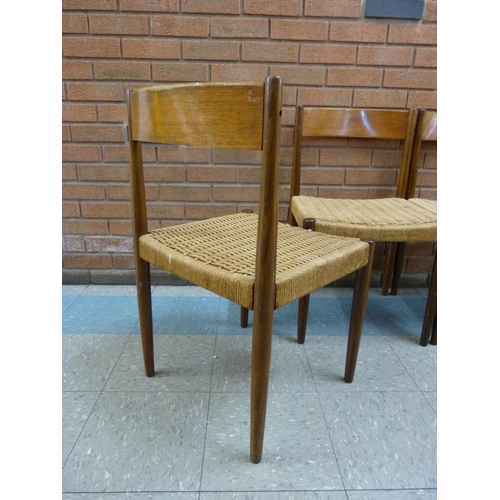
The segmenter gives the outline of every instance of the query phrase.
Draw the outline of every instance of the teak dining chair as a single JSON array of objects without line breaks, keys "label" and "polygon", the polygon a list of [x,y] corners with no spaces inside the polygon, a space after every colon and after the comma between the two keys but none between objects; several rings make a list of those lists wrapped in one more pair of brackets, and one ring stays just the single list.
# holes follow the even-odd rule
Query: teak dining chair
[{"label": "teak dining chair", "polygon": [[[423,198],[415,198],[419,166],[422,143],[437,142],[437,112],[423,109],[419,109],[417,123],[411,154],[407,186],[405,196],[406,199],[420,207],[431,212],[434,216],[434,219],[437,224],[437,201]],[[400,279],[402,272],[404,255],[406,248],[406,242],[400,242],[397,246],[393,277],[391,287],[391,295],[397,295]]]},{"label": "teak dining chair", "polygon": [[[414,198],[416,190],[418,169],[422,147],[422,143],[437,143],[437,111],[433,111],[421,109],[418,116],[417,125],[412,151],[406,197],[412,203],[430,212],[437,225],[437,201],[420,198]],[[433,268],[430,276],[429,285],[429,289],[424,317],[424,321],[421,334],[420,344],[425,347],[429,342],[433,345],[437,345],[437,249],[435,252]],[[405,244],[400,244],[397,249],[394,275],[391,293],[396,293],[399,282],[399,278],[402,272],[402,265],[405,249]],[[437,236],[433,241],[437,243]]]},{"label": "teak dining chair", "polygon": [[[373,256],[373,243],[351,238],[342,238],[316,233],[278,223],[278,196],[282,82],[281,77],[267,77],[264,84],[195,83],[160,85],[131,91],[129,95],[129,137],[131,152],[131,172],[134,252],[141,335],[146,375],[153,376],[155,371],[154,363],[150,265],[156,266],[254,311],[252,339],[250,441],[250,460],[255,463],[261,461],[269,381],[274,310],[341,277],[357,271],[357,285],[354,292],[346,362],[346,381],[352,379],[365,311]],[[262,151],[259,214],[240,213],[148,231],[142,153],[142,143],[161,143]]]},{"label": "teak dining chair", "polygon": [[[370,238],[376,242],[389,242],[385,270],[383,274],[382,293],[387,293],[394,267],[395,246],[396,242],[425,241],[435,241],[437,229],[435,218],[428,211],[417,204],[405,199],[409,173],[412,146],[418,112],[414,109],[408,110],[321,108],[298,106],[294,134],[294,150],[293,155],[289,222],[300,227],[312,227],[315,231],[334,235],[363,238]],[[386,139],[403,141],[402,159],[398,175],[395,197],[375,199],[333,199],[300,195],[301,179],[302,145],[304,138]],[[308,310],[308,297],[303,297],[299,301],[298,340],[304,342]]]}]

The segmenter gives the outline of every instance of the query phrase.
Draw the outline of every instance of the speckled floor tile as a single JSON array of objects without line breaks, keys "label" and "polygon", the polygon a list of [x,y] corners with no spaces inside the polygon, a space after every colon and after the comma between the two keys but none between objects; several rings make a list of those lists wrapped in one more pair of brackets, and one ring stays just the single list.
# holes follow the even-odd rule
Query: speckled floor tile
[{"label": "speckled floor tile", "polygon": [[188,285],[190,286],[156,286],[153,292],[152,291],[152,296],[159,296],[182,297],[207,297],[218,298],[218,295],[205,289],[201,287]]},{"label": "speckled floor tile", "polygon": [[421,298],[417,297],[406,296],[401,298],[407,306],[412,310],[415,315],[423,320],[425,312],[426,302],[426,297]]},{"label": "speckled floor tile", "polygon": [[[195,335],[202,334],[215,335],[217,331],[217,324],[220,298],[216,297],[208,297],[204,296],[196,297],[186,297],[154,296],[152,299],[153,323],[153,329],[155,334],[169,334],[180,335],[184,334]],[[139,327],[138,323],[133,333],[139,333]],[[237,319],[239,322],[239,315]]]},{"label": "speckled floor tile", "polygon": [[[412,335],[420,337],[420,332],[422,327],[423,315],[416,314],[413,308],[407,305],[406,299],[401,299],[397,297],[385,297],[375,298],[373,297],[368,300],[367,307],[367,312],[378,327],[381,334],[388,335]],[[413,301],[424,301],[424,299],[410,299]]]},{"label": "speckled floor tile", "polygon": [[436,415],[423,395],[417,392],[341,392],[319,394],[346,490],[436,488]]},{"label": "speckled floor tile", "polygon": [[204,439],[208,404],[208,394],[156,393],[109,393],[102,394],[63,469],[63,493],[101,492],[127,492],[199,491]]},{"label": "speckled floor tile", "polygon": [[249,418],[250,394],[236,393],[215,393],[211,396],[208,428],[202,477],[202,491],[256,491],[311,490],[344,490],[317,394],[308,394],[270,393],[269,397],[264,444],[263,460],[256,466],[249,461]]},{"label": "speckled floor tile", "polygon": [[347,337],[333,336],[335,337],[313,335],[307,338],[304,346],[312,370],[317,392],[345,391],[418,391],[419,390],[394,351],[383,336],[362,336],[353,383],[345,383],[344,378],[345,365],[347,346]]},{"label": "speckled floor tile", "polygon": [[132,335],[122,353],[105,387],[105,391],[179,391],[190,392],[194,391],[209,392],[214,359],[215,335],[154,335],[155,365],[155,374],[152,378],[145,375],[141,341],[139,335]]},{"label": "speckled floor tile", "polygon": [[240,306],[222,297],[220,301],[218,318],[217,331],[217,335],[245,335],[243,334],[251,335],[252,331],[252,325],[253,311],[249,311],[249,325],[245,328],[240,328]]},{"label": "speckled floor tile", "polygon": [[437,406],[436,379],[437,347],[418,345],[427,289],[401,289],[397,296],[382,297],[378,288],[370,289],[367,313],[354,382],[347,385],[343,380],[352,288],[326,287],[311,294],[308,330],[305,346],[296,345],[297,301],[275,312],[270,391],[263,460],[258,466],[249,462],[250,374],[252,311],[247,329],[240,328],[240,306],[196,286],[152,287],[155,340],[156,375],[145,377],[140,340],[135,286],[65,285],[62,293],[63,327],[62,348],[63,421],[62,426],[63,500],[436,500],[436,422]]},{"label": "speckled floor tile", "polygon": [[88,285],[62,285],[62,295],[64,296],[69,295],[78,296],[82,294],[87,289]]},{"label": "speckled floor tile", "polygon": [[[240,336],[220,335],[217,338],[216,356],[214,364],[214,373],[212,381],[212,392],[244,392],[249,394],[250,389],[251,355],[252,337],[247,335]],[[293,337],[286,337],[274,335],[273,340],[271,364],[270,391],[277,392],[316,392],[311,372],[303,346],[298,345]]]},{"label": "speckled floor tile", "polygon": [[387,340],[418,387],[422,391],[437,391],[437,346],[429,344],[425,347],[419,345],[420,336],[388,336]]},{"label": "speckled floor tile", "polygon": [[[125,296],[130,296],[137,297],[137,290],[135,285],[94,285],[90,284],[92,285],[88,285],[82,295],[85,296],[112,296],[116,297]],[[151,288],[154,290],[154,287]]]},{"label": "speckled floor tile", "polygon": [[424,490],[420,489],[418,490],[404,490],[382,491],[347,491],[348,500],[437,500],[437,489],[432,489]]},{"label": "speckled floor tile", "polygon": [[200,500],[347,500],[346,492],[342,491],[295,491],[273,492],[212,492],[206,493],[202,492],[200,495]]},{"label": "speckled floor tile", "polygon": [[402,287],[397,291],[397,296],[404,299],[409,298],[422,298],[426,299],[428,294],[428,288],[422,287]]},{"label": "speckled floor tile", "polygon": [[437,398],[437,393],[436,391],[433,391],[429,392],[423,392],[423,394],[436,413],[437,413],[437,407],[438,403]]},{"label": "speckled floor tile", "polygon": [[99,494],[93,493],[67,493],[62,495],[62,500],[199,500],[199,493],[177,492],[165,492],[161,493],[103,493]]},{"label": "speckled floor tile", "polygon": [[[332,300],[324,298],[310,300],[307,329],[307,335],[342,335],[347,336],[349,328],[350,318],[352,303],[352,298],[340,298]],[[363,326],[363,335],[380,335],[378,327],[367,311]]]},{"label": "speckled floor tile", "polygon": [[71,344],[71,340],[74,335],[72,334],[66,334],[62,336],[61,337],[61,343],[63,358],[64,359],[65,354],[67,351],[67,347]]},{"label": "speckled floor tile", "polygon": [[63,466],[67,459],[83,428],[99,396],[99,392],[72,392],[62,394],[62,454]]},{"label": "speckled floor tile", "polygon": [[64,314],[73,303],[77,300],[78,296],[76,295],[63,295],[62,298],[62,313]]},{"label": "speckled floor tile", "polygon": [[[348,298],[336,298],[332,299],[321,297],[312,297],[310,301],[307,328],[307,335],[348,335],[352,299]],[[217,333],[225,335],[230,334],[251,334],[253,322],[253,312],[250,311],[248,328],[242,329],[239,325],[240,306],[221,298],[219,321]],[[294,301],[275,311],[273,330],[274,335],[290,335],[296,337],[298,312],[298,302]],[[368,313],[366,314],[363,329],[363,335],[382,334]]]},{"label": "speckled floor tile", "polygon": [[425,298],[414,298],[382,297],[380,298],[369,298],[366,309],[377,326],[383,335],[412,335],[420,338],[424,316],[419,312],[422,306],[425,307]]},{"label": "speckled floor tile", "polygon": [[128,339],[127,335],[117,335],[109,334],[97,335],[75,334],[63,347],[62,374],[62,391],[101,391],[118,359]]},{"label": "speckled floor tile", "polygon": [[62,329],[63,333],[80,333],[107,334],[132,333],[138,321],[138,310],[136,298],[131,296],[79,296],[66,310],[62,317]]}]

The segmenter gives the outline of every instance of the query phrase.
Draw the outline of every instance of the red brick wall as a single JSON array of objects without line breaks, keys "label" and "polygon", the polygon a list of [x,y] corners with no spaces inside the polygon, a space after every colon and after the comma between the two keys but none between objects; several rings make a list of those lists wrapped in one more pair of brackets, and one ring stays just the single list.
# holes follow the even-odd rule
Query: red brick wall
[{"label": "red brick wall", "polygon": [[[125,136],[127,89],[154,83],[180,81],[261,81],[268,74],[284,77],[281,218],[286,218],[295,108],[296,104],[355,107],[424,108],[436,109],[436,1],[427,1],[422,22],[364,18],[364,0],[63,0],[62,28],[63,120],[63,274],[66,282],[82,282],[97,274],[113,276],[132,269],[128,147]],[[259,153],[220,150],[145,147],[147,192],[152,227],[235,212],[247,208],[256,209]],[[314,144],[304,150],[304,163],[310,167],[305,175],[304,192],[320,195],[371,197],[394,193],[399,152],[391,143],[379,143],[372,149],[355,149],[336,156]],[[436,153],[432,146],[422,154],[418,196],[436,198]],[[411,273],[428,273],[433,245],[412,245],[405,268]],[[383,247],[378,252],[377,269],[381,266]]]}]

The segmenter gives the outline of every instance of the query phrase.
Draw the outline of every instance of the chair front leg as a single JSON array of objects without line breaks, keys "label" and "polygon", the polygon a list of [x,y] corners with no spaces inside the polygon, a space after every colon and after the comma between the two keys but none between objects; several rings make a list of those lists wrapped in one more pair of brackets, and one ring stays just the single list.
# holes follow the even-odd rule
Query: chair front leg
[{"label": "chair front leg", "polygon": [[431,346],[432,345],[437,345],[437,312],[435,317],[433,325],[430,341]]},{"label": "chair front leg", "polygon": [[368,263],[362,268],[357,271],[352,303],[348,341],[344,381],[350,384],[353,380],[361,338],[369,291],[373,263],[375,243],[373,240],[366,240],[370,246]]},{"label": "chair front leg", "polygon": [[274,303],[261,303],[255,305],[253,322],[251,384],[251,413],[250,446],[250,460],[254,463],[259,463],[262,458],[269,383],[271,360],[272,336],[274,313]]},{"label": "chair front leg", "polygon": [[152,319],[151,285],[150,274],[150,264],[139,257],[136,260],[136,281],[138,302],[140,329],[145,369],[146,375],[149,377],[153,376],[155,371],[154,362],[153,328]]}]

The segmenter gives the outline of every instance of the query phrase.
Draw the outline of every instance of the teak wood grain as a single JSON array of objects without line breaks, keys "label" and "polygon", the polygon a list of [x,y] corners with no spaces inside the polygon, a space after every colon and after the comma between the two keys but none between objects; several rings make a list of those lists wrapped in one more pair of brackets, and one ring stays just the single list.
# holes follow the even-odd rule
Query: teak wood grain
[{"label": "teak wood grain", "polygon": [[[228,148],[258,150],[262,149],[262,115],[264,103],[263,85],[239,84],[224,85],[208,83],[198,84],[174,84],[168,90],[163,86],[151,87],[131,92],[132,129],[132,139],[143,142],[177,144],[193,146],[207,146],[219,148]],[[182,109],[182,113],[165,113],[164,109]]]}]

